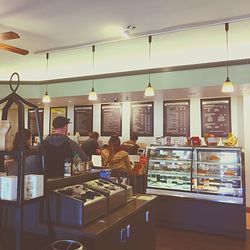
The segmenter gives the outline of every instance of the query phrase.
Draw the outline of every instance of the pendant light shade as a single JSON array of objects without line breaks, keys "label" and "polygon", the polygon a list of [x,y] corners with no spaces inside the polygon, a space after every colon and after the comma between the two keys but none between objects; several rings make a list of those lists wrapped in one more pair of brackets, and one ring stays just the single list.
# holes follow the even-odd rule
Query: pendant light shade
[{"label": "pendant light shade", "polygon": [[151,85],[150,80],[150,74],[149,77],[149,82],[147,88],[145,89],[145,93],[143,94],[147,97],[151,97],[154,96],[155,92],[154,94],[154,89]]},{"label": "pendant light shade", "polygon": [[234,91],[234,86],[232,82],[230,80],[228,76],[226,80],[223,84],[222,89],[223,94],[224,93],[230,93]]},{"label": "pendant light shade", "polygon": [[46,91],[43,97],[42,102],[45,103],[50,103],[51,101],[50,96],[49,96],[47,91]]},{"label": "pendant light shade", "polygon": [[[226,68],[227,74],[226,81],[223,83],[222,90],[223,93],[230,93],[234,91],[234,86],[232,82],[231,82],[229,78],[229,75],[228,64]],[[229,27],[229,23],[225,23],[226,40],[227,57],[227,65],[228,63],[228,35]]]},{"label": "pendant light shade", "polygon": [[[48,95],[47,82],[46,85],[46,90],[42,100],[43,103],[47,104],[51,102],[50,96]],[[47,77],[47,81],[48,79],[48,67],[49,53],[46,53],[46,63]]]},{"label": "pendant light shade", "polygon": [[[88,99],[88,100],[92,101],[96,101],[97,99],[97,94],[94,88],[94,78],[92,81],[92,88],[89,94]],[[95,59],[94,57],[95,53],[94,55],[95,51],[95,45],[93,45],[92,48],[92,53],[93,57],[91,58],[93,58],[92,63],[93,75],[94,73],[94,63],[95,63],[94,59]]]},{"label": "pendant light shade", "polygon": [[97,93],[96,93],[94,88],[92,86],[92,88],[89,94],[88,99],[88,100],[92,101],[96,101],[97,99]]},{"label": "pendant light shade", "polygon": [[[154,88],[152,87],[150,79],[151,79],[151,75],[149,73],[149,82],[147,88],[146,88],[144,93],[145,97],[150,97],[154,96],[155,92],[154,94]],[[151,52],[151,48],[152,36],[150,36],[148,37],[149,49],[149,68],[150,66]]]}]

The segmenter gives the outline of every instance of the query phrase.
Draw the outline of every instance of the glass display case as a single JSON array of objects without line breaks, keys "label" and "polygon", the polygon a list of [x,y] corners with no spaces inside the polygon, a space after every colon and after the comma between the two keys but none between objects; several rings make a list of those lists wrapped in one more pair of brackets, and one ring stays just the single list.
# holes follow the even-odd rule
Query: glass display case
[{"label": "glass display case", "polygon": [[192,158],[193,150],[191,147],[181,148],[175,148],[164,146],[150,146],[148,153],[149,158],[148,163],[148,179],[147,184],[148,188],[164,189],[177,190],[187,191],[191,191],[191,176]]},{"label": "glass display case", "polygon": [[159,145],[151,145],[148,150],[148,166],[147,189],[147,193],[172,195],[225,202],[243,204],[244,178],[244,165],[242,159],[242,151],[240,147],[174,147]]},{"label": "glass display case", "polygon": [[193,159],[192,188],[193,192],[214,194],[231,196],[236,197],[243,197],[243,186],[242,179],[243,173],[241,156],[241,152],[240,148],[219,148],[195,148],[193,154]]}]

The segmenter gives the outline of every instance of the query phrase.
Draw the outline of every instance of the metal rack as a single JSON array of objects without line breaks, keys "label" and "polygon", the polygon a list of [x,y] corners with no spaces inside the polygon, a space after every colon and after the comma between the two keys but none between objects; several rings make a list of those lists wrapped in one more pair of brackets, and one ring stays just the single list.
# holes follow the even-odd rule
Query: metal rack
[{"label": "metal rack", "polygon": [[[40,130],[38,108],[37,106],[27,101],[20,96],[16,93],[20,85],[20,81],[19,74],[15,72],[11,75],[10,82],[10,88],[13,92],[1,100],[0,99],[0,104],[6,103],[2,110],[2,120],[7,120],[8,116],[8,112],[10,108],[13,104],[16,104],[18,109],[18,131],[20,135],[21,142],[17,150],[13,151],[0,151],[1,163],[2,168],[4,168],[4,155],[16,156],[18,161],[17,189],[17,201],[12,201],[0,200],[1,206],[15,206],[16,208],[16,250],[23,250],[23,244],[24,232],[23,228],[24,224],[24,206],[31,203],[35,202],[39,200],[44,200],[47,196],[47,180],[46,171],[44,163],[44,157],[41,151],[38,151],[37,154],[40,154],[42,158],[42,166],[44,177],[44,195],[35,199],[29,200],[24,200],[25,159],[29,152],[25,152],[24,143],[24,105],[34,109],[35,110],[36,124],[37,126],[39,139],[41,144],[43,139]],[[50,234],[51,230],[50,223],[50,218],[48,218],[48,233]],[[16,75],[17,80],[15,88],[13,85],[13,79]],[[46,199],[47,211],[49,211],[49,199]]]}]

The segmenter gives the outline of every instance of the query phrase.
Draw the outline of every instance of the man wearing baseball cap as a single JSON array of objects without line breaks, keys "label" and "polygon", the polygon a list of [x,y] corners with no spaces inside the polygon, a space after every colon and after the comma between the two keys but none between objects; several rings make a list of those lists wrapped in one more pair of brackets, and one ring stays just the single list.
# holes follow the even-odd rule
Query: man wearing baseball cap
[{"label": "man wearing baseball cap", "polygon": [[62,116],[58,116],[53,120],[52,125],[54,129],[54,133],[50,134],[46,138],[43,142],[43,146],[45,153],[45,163],[47,162],[47,178],[58,177],[62,177],[64,174],[64,163],[66,159],[72,160],[74,154],[78,154],[82,161],[86,161],[87,157],[85,153],[81,147],[74,141],[70,139],[67,135],[68,129],[68,124],[70,123],[70,119],[66,118]]}]

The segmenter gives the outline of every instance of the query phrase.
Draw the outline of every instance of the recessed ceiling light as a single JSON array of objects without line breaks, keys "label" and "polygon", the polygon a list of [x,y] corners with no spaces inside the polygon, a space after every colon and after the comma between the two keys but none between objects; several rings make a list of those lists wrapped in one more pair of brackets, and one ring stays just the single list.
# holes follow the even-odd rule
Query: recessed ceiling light
[{"label": "recessed ceiling light", "polygon": [[40,105],[41,103],[42,102],[38,102],[37,105]]},{"label": "recessed ceiling light", "polygon": [[106,98],[102,98],[103,101],[106,101]]},{"label": "recessed ceiling light", "polygon": [[72,103],[72,101],[70,100],[68,100],[68,103]]}]

